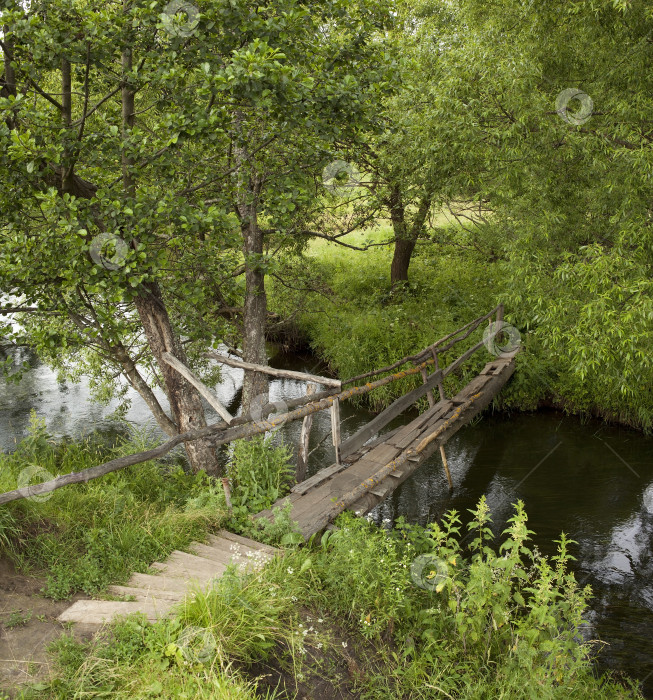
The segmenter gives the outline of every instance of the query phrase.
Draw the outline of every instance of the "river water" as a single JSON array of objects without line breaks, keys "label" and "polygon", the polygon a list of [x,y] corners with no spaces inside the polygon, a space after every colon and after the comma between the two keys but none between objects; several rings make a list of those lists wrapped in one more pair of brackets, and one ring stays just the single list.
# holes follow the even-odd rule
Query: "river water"
[{"label": "river water", "polygon": [[[524,501],[535,543],[544,553],[552,553],[562,530],[577,543],[570,552],[577,558],[573,565],[578,581],[592,586],[594,596],[587,618],[590,638],[606,642],[598,666],[641,680],[647,698],[653,696],[653,440],[636,432],[592,421],[585,423],[555,412],[540,412],[532,414],[490,415],[461,430],[447,443],[446,450],[455,488],[450,497],[438,453],[427,462],[371,514],[379,522],[403,515],[410,521],[426,524],[454,507],[468,521],[468,512],[484,493],[491,508],[496,532],[503,530],[512,512],[511,504],[520,499]],[[0,449],[10,451],[25,434],[31,409],[46,419],[51,434],[78,436],[97,428],[112,429],[118,424],[110,416],[116,405],[102,406],[90,402],[88,384],[59,384],[52,372],[26,351],[20,351],[19,359],[31,367],[19,384],[0,383]],[[328,411],[316,415],[311,438],[310,474],[333,462]],[[243,371],[227,368],[216,391],[222,403],[237,412]],[[305,394],[305,384],[290,379],[272,381],[269,396],[275,402]],[[341,405],[343,440],[371,418],[370,412]],[[275,366],[321,373],[314,358],[277,355],[271,363]],[[126,419],[137,426],[148,426],[159,432],[141,398],[135,395]],[[296,446],[301,426],[300,421],[284,426],[273,438]],[[407,413],[387,429],[415,417]],[[207,407],[209,422],[218,417]]]}]

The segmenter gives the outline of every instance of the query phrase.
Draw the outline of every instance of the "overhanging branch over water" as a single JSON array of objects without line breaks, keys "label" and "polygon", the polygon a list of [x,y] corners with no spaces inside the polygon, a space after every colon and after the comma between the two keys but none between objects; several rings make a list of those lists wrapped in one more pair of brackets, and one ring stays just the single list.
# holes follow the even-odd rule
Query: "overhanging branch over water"
[{"label": "overhanging branch over water", "polygon": [[[291,422],[332,407],[335,402],[367,394],[375,389],[407,377],[424,373],[427,367],[437,364],[438,355],[466,338],[486,320],[496,314],[498,322],[503,318],[503,304],[434,343],[415,355],[404,358],[389,366],[346,380],[344,384],[391,371],[411,361],[414,366],[388,375],[377,380],[343,390],[335,388],[286,401],[287,412],[268,418],[276,409],[275,404],[269,403],[261,409],[261,419],[255,420],[249,415],[235,418],[229,423],[222,421],[177,435],[156,448],[142,452],[118,458],[85,470],[62,475],[43,483],[26,486],[0,495],[0,505],[24,498],[49,493],[68,485],[87,482],[117,470],[162,457],[182,443],[208,438],[216,446],[270,431],[287,422]],[[354,451],[391,420],[420,398],[430,392],[485,344],[481,341],[470,348],[444,369],[438,369],[426,378],[423,385],[414,389],[398,399],[361,430],[342,444],[344,451],[343,457]],[[500,322],[496,327],[495,334],[500,331]]]}]

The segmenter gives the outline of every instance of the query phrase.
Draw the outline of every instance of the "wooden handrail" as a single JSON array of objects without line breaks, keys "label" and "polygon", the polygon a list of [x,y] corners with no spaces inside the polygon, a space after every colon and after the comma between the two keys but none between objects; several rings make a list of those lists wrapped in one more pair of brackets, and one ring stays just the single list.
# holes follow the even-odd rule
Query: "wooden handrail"
[{"label": "wooden handrail", "polygon": [[[164,456],[179,444],[200,439],[208,439],[216,446],[278,428],[280,424],[296,420],[331,407],[335,401],[344,400],[369,393],[375,389],[406,377],[421,374],[423,369],[435,364],[435,355],[412,367],[365,384],[338,392],[333,389],[321,392],[310,397],[301,397],[287,401],[288,407],[298,407],[272,419],[251,420],[251,416],[234,418],[229,425],[224,421],[188,431],[176,436],[154,449],[115,459],[88,469],[60,476],[44,483],[27,486],[0,495],[0,505],[26,497],[48,493],[69,484],[82,483],[120,469]],[[464,353],[447,367],[430,375],[428,386],[434,381],[441,381],[485,344],[482,340]],[[437,342],[445,341],[476,323],[475,328],[504,306],[499,305],[496,309]],[[274,404],[267,404],[263,410],[263,417],[274,411]],[[425,354],[423,350],[419,355],[399,361],[401,365]],[[387,367],[374,373],[386,372]]]},{"label": "wooden handrail", "polygon": [[193,374],[191,370],[187,367],[177,358],[165,351],[162,356],[165,362],[172,367],[188,381],[191,385],[195,387],[198,391],[217,412],[227,424],[232,424],[233,418],[227,409],[219,400],[215,394]]},{"label": "wooden handrail", "polygon": [[454,345],[467,337],[484,321],[490,318],[496,313],[498,314],[503,312],[503,303],[499,305],[486,314],[474,320],[457,330],[440,339],[417,354],[405,357],[388,366],[365,373],[342,381],[342,386],[352,383],[393,370],[409,362],[422,362],[425,356],[437,348],[441,344],[473,326],[467,334],[460,338],[456,339],[444,348],[440,348],[438,352],[441,353],[446,351]]},{"label": "wooden handrail", "polygon": [[294,379],[314,383],[316,383],[340,389],[341,385],[340,380],[324,377],[317,375],[289,370],[273,368],[265,365],[256,364],[234,359],[224,355],[212,351],[205,353],[205,356],[216,360],[219,362],[233,367],[260,372],[271,376]]}]

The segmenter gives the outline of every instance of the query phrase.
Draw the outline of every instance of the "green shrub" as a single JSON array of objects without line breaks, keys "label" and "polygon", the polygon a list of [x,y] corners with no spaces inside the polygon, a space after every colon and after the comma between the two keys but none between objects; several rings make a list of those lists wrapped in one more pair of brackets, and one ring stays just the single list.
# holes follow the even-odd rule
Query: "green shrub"
[{"label": "green shrub", "polygon": [[[611,275],[598,275],[594,292],[583,290],[579,275],[590,258],[581,256],[577,269],[566,264],[532,275],[535,258],[523,251],[497,253],[505,244],[496,228],[489,224],[478,229],[473,239],[456,226],[440,227],[433,231],[439,242],[419,240],[410,265],[410,283],[398,291],[391,291],[389,274],[393,247],[378,247],[361,252],[314,240],[299,263],[292,266],[295,275],[301,267],[305,282],[295,294],[275,279],[269,282],[270,306],[285,318],[297,318],[300,329],[314,350],[343,379],[385,366],[403,357],[411,355],[490,310],[502,300],[506,304],[505,320],[520,331],[523,349],[517,359],[516,375],[496,399],[497,407],[531,411],[548,399],[566,412],[584,415],[594,414],[650,431],[653,421],[652,363],[646,350],[652,324],[643,305],[606,327],[603,316],[628,301],[616,301],[623,288],[605,282]],[[354,400],[379,410],[420,382],[419,378],[399,381]],[[492,356],[482,348],[455,375],[444,380],[448,396],[461,389]],[[358,231],[343,239],[354,246],[388,239],[388,229]],[[440,359],[443,367],[481,338],[482,329]],[[568,285],[563,274],[570,274],[576,286]]]},{"label": "green shrub", "polygon": [[561,536],[557,555],[547,558],[530,546],[524,504],[518,503],[499,544],[494,543],[486,501],[482,498],[464,532],[459,514],[451,510],[440,523],[423,528],[400,521],[392,531],[345,514],[337,521],[340,528],[270,561],[261,571],[239,575],[231,568],[212,588],[181,604],[177,617],[150,625],[136,615],[112,625],[110,634],[84,646],[66,636],[56,643],[60,676],[34,689],[32,698],[168,697],[246,699],[258,697],[254,679],[242,680],[263,659],[297,682],[303,680],[308,669],[324,661],[324,652],[359,669],[356,692],[368,699],[412,698],[509,699],[544,698],[594,700],[641,697],[636,691],[594,676],[591,664],[592,647],[580,639],[579,630],[589,591],[579,588],[568,568],[570,541]]},{"label": "green shrub", "polygon": [[231,483],[233,506],[246,508],[248,512],[255,513],[270,507],[278,499],[287,493],[294,478],[294,469],[290,464],[292,454],[289,448],[282,446],[272,446],[270,438],[259,435],[250,439],[233,442],[233,452],[227,468],[227,473]]},{"label": "green shrub", "polygon": [[271,587],[264,576],[240,576],[230,567],[208,592],[199,593],[192,601],[186,603],[181,612],[182,624],[208,630],[215,641],[217,653],[222,659],[248,663],[266,658],[277,642],[284,641],[286,634],[280,619],[288,616],[293,607],[290,596],[282,589]]},{"label": "green shrub", "polygon": [[[425,529],[400,521],[394,531],[383,531],[347,514],[340,519],[341,530],[322,538],[328,554],[317,557],[313,566],[324,588],[323,595],[332,609],[346,616],[362,636],[382,641],[392,636],[397,646],[392,671],[373,681],[377,692],[394,692],[398,698],[419,688],[431,688],[451,697],[575,697],[626,697],[626,690],[607,684],[600,694],[591,667],[592,646],[580,640],[580,628],[590,589],[580,589],[568,569],[570,541],[562,534],[557,555],[549,559],[527,545],[530,535],[522,502],[518,503],[498,550],[493,545],[489,512],[484,497],[472,514],[467,537],[461,537],[460,516],[453,510],[441,522]],[[413,697],[441,697],[424,690]],[[514,694],[503,692],[509,686]]]}]

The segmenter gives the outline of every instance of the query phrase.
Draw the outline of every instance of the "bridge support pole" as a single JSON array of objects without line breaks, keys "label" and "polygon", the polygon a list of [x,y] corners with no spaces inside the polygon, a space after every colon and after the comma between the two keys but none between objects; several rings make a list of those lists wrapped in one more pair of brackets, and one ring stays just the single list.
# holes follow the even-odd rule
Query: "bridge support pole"
[{"label": "bridge support pole", "polygon": [[[440,453],[443,466],[447,479],[450,493],[453,492],[454,487],[445,452],[444,445],[440,445]],[[432,353],[434,360],[434,371],[439,372],[439,365],[438,354],[434,349]],[[446,399],[446,397],[442,381],[438,381],[438,387],[441,401]]]},{"label": "bridge support pole", "polygon": [[335,399],[331,406],[331,415],[332,433],[333,443],[335,450],[335,456],[336,464],[340,465],[341,463],[340,447],[341,443],[340,426],[339,399]]},{"label": "bridge support pole", "polygon": [[450,492],[454,490],[452,479],[443,445],[440,445],[440,452],[443,465],[448,482]]},{"label": "bridge support pole", "polygon": [[[313,418],[313,414],[304,417],[301,430],[298,454],[296,474],[296,482],[300,483],[305,480],[306,476],[307,466],[309,451],[309,443],[310,433],[312,426]],[[317,387],[315,384],[308,384],[307,389],[307,396],[314,394]]]}]

